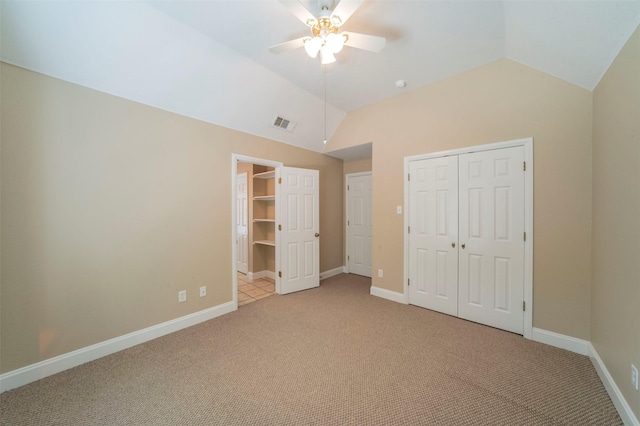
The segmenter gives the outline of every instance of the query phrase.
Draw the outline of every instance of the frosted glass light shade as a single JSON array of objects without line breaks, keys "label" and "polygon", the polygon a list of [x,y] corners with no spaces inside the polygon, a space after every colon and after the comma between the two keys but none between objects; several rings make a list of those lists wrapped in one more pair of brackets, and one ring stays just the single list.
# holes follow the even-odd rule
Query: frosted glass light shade
[{"label": "frosted glass light shade", "polygon": [[306,51],[309,56],[313,58],[316,58],[321,48],[323,43],[322,39],[318,37],[314,37],[314,38],[306,41],[304,45]]},{"label": "frosted glass light shade", "polygon": [[342,34],[338,34],[330,33],[326,38],[325,45],[335,54],[340,52],[344,46],[344,38]]},{"label": "frosted glass light shade", "polygon": [[321,54],[322,59],[321,64],[324,64],[323,65],[332,63],[336,61],[335,57],[332,50],[325,44],[323,47],[322,45]]}]

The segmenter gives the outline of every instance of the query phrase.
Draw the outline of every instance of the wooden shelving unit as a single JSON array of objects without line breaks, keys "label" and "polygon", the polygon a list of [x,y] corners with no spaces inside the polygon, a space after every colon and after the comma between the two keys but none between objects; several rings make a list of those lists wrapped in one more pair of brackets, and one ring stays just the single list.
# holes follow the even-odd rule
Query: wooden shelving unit
[{"label": "wooden shelving unit", "polygon": [[271,179],[275,178],[275,170],[270,170],[268,171],[257,173],[253,175],[254,179]]},{"label": "wooden shelving unit", "polygon": [[270,263],[275,266],[275,251],[269,247],[275,247],[275,174],[275,170],[263,170],[257,169],[253,175],[253,217],[252,221],[253,225],[253,244],[255,248],[254,259],[259,258],[265,263],[265,267]]}]

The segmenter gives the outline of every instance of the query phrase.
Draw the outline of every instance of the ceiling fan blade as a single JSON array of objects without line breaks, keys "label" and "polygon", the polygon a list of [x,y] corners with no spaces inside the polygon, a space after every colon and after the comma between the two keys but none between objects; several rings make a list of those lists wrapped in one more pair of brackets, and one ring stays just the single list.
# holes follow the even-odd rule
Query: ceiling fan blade
[{"label": "ceiling fan blade", "polygon": [[314,15],[310,12],[297,0],[279,0],[283,5],[307,26],[312,27],[317,21]]},{"label": "ceiling fan blade", "polygon": [[351,16],[360,6],[365,0],[341,0],[338,4],[334,9],[331,15],[331,20],[333,24],[339,27],[345,23]]},{"label": "ceiling fan blade", "polygon": [[292,40],[273,46],[269,47],[269,51],[274,54],[278,54],[282,53],[299,48],[304,46],[305,42],[310,37],[303,37],[296,39]]},{"label": "ceiling fan blade", "polygon": [[385,47],[386,43],[386,39],[382,37],[350,32],[343,32],[342,34],[346,35],[347,39],[345,42],[345,46],[348,46],[373,52],[379,52]]}]

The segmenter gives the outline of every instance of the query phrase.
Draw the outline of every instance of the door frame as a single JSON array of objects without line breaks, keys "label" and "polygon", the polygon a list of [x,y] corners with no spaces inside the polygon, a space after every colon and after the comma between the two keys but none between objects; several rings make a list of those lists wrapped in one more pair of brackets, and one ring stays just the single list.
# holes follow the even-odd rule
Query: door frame
[{"label": "door frame", "polygon": [[[231,202],[231,249],[232,257],[231,261],[232,273],[232,296],[233,310],[238,310],[238,299],[237,294],[238,290],[237,275],[237,269],[236,240],[237,236],[236,223],[236,211],[237,195],[236,190],[237,162],[242,162],[277,168],[284,166],[282,162],[252,157],[240,154],[232,153],[231,163],[231,193],[232,197]],[[276,261],[278,264],[278,240],[276,237],[276,249],[275,251]],[[276,283],[278,282],[278,278],[276,274]],[[249,198],[247,202],[251,201]],[[249,224],[247,226],[253,226]],[[276,213],[277,215],[277,206]]]},{"label": "door frame", "polygon": [[[404,157],[404,175],[409,176],[409,162],[419,160],[493,150],[505,148],[522,146],[524,150],[524,159],[526,163],[526,171],[524,181],[524,224],[526,235],[524,251],[524,300],[526,308],[524,312],[524,323],[523,336],[528,339],[533,339],[533,244],[534,240],[533,225],[533,172],[534,168],[533,147],[533,137],[456,149]],[[409,240],[407,231],[409,224],[409,179],[404,179],[404,285],[403,302],[408,305],[409,299],[408,283],[409,275]]]},{"label": "door frame", "polygon": [[[348,222],[349,218],[349,193],[348,189],[350,177],[351,178],[363,176],[370,176],[373,180],[372,171],[367,171],[365,172],[361,172],[346,174],[345,177],[345,183],[344,190],[345,196],[344,200],[345,206],[345,216],[344,220],[345,232],[344,238],[346,242],[345,245],[345,255],[344,262],[345,266],[344,269],[346,273],[349,273],[349,262],[347,257],[349,254],[349,234],[348,236],[349,228]],[[373,266],[371,273],[373,276]],[[373,197],[373,191],[372,193],[372,199]]]}]

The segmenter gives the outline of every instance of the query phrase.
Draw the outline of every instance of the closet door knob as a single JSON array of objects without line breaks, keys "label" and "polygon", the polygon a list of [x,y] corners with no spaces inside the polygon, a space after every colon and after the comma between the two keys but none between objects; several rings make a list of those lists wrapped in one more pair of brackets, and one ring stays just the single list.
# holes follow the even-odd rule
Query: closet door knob
[{"label": "closet door knob", "polygon": [[315,233],[315,237],[319,237],[321,235],[319,233]]},{"label": "closet door knob", "polygon": [[455,242],[452,242],[451,245],[452,248],[455,248]]},{"label": "closet door knob", "polygon": [[464,249],[465,249],[465,243],[463,243],[462,245],[461,243],[461,248]]}]

